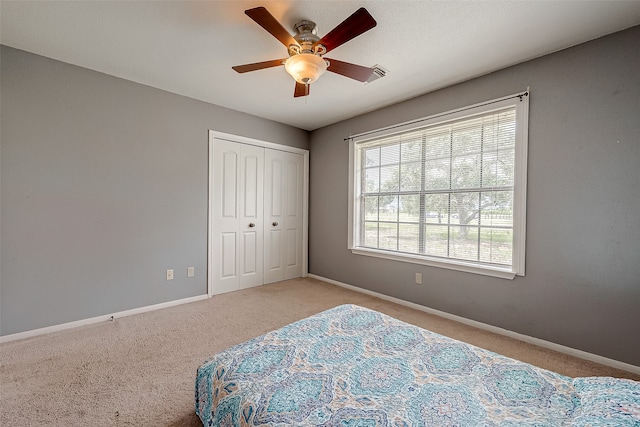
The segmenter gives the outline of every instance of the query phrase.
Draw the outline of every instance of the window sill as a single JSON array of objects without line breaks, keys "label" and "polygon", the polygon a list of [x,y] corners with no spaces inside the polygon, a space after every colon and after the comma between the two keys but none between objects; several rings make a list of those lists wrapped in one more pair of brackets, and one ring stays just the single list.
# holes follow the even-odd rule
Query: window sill
[{"label": "window sill", "polygon": [[470,273],[506,279],[513,280],[516,275],[510,268],[503,268],[488,266],[482,266],[475,264],[462,262],[462,261],[441,260],[432,258],[427,258],[420,256],[415,256],[408,254],[397,254],[373,249],[361,248],[350,248],[353,254],[380,258],[410,263],[442,268]]}]

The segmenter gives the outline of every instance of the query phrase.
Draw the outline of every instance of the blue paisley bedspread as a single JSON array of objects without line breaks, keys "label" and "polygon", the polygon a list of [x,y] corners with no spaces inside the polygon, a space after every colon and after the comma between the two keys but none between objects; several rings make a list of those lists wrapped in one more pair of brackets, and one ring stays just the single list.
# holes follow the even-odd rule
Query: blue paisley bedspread
[{"label": "blue paisley bedspread", "polygon": [[353,427],[398,426],[636,426],[640,426],[640,382],[605,377],[571,378],[518,361],[417,327],[369,309],[352,305],[343,305],[296,322],[231,348],[214,356],[198,368],[195,387],[196,412],[205,426],[330,426]]}]

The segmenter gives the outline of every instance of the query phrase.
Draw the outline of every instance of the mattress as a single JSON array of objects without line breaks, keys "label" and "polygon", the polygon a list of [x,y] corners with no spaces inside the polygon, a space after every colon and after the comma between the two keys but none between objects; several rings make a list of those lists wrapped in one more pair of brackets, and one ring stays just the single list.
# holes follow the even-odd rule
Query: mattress
[{"label": "mattress", "polygon": [[602,377],[572,379],[417,327],[372,310],[354,305],[342,305],[286,326],[221,352],[203,363],[197,370],[195,389],[195,411],[205,426],[396,426],[557,426],[640,425],[640,382]]}]

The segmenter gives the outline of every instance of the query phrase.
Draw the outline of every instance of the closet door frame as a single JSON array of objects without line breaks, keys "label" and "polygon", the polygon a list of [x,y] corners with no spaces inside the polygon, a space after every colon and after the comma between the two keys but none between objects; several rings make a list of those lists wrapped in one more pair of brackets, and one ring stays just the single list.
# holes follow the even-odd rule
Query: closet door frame
[{"label": "closet door frame", "polygon": [[302,277],[307,277],[308,273],[308,226],[309,154],[308,150],[240,136],[209,130],[208,159],[208,227],[207,274],[207,293],[208,297],[213,296],[213,280],[212,245],[214,228],[213,227],[213,206],[214,152],[213,148],[217,138],[223,140],[299,154],[303,156],[303,169],[302,200],[303,204],[302,209],[303,218],[302,231],[302,253],[303,273]]}]

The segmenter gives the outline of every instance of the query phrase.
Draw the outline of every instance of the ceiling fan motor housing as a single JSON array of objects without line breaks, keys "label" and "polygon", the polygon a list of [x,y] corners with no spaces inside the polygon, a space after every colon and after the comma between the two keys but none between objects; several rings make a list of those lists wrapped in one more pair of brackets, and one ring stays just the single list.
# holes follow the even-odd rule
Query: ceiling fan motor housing
[{"label": "ceiling fan motor housing", "polygon": [[295,24],[294,27],[295,35],[292,37],[298,42],[298,46],[294,45],[289,45],[289,55],[292,56],[301,53],[311,53],[320,56],[327,52],[324,45],[320,44],[315,44],[321,39],[317,35],[317,26],[315,22],[308,20],[302,20]]}]

